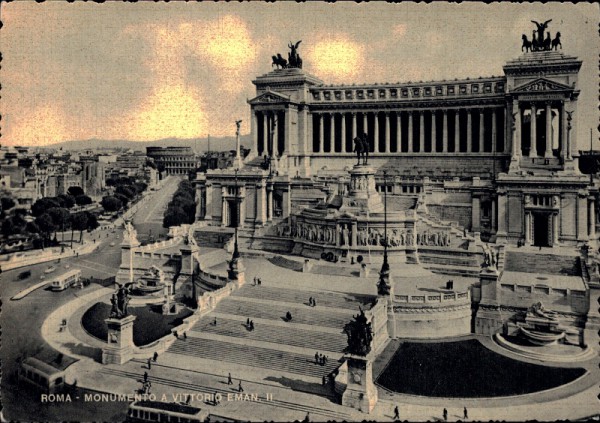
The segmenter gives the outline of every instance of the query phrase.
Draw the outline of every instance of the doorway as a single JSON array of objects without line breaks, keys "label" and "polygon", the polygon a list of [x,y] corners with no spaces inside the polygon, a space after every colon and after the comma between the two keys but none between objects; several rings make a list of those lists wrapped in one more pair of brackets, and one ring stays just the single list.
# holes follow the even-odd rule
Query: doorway
[{"label": "doorway", "polygon": [[236,201],[234,200],[228,200],[227,202],[229,210],[229,212],[227,226],[230,227],[234,228],[238,226],[239,217],[238,216],[238,207],[236,207]]},{"label": "doorway", "polygon": [[533,245],[543,247],[550,247],[551,245],[552,234],[551,219],[551,215],[548,213],[533,213]]}]

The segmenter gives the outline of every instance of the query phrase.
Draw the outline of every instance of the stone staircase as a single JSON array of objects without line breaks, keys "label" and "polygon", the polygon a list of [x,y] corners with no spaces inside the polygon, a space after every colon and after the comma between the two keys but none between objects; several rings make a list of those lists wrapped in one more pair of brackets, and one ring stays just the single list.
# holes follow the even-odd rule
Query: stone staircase
[{"label": "stone staircase", "polygon": [[200,247],[217,248],[222,248],[233,236],[233,232],[231,233],[221,231],[205,229],[197,229],[194,234],[197,243]]},{"label": "stone staircase", "polygon": [[541,254],[512,251],[506,252],[506,263],[504,267],[505,271],[532,273],[561,275],[568,276],[582,276],[582,269],[580,257],[575,256],[568,256],[549,254]]},{"label": "stone staircase", "polygon": [[[296,374],[320,384],[320,379],[337,368],[347,343],[343,328],[359,310],[359,306],[366,310],[370,309],[375,296],[283,289],[264,286],[253,286],[248,284],[222,300],[212,312],[202,317],[187,333],[187,339],[178,338],[169,349],[169,353],[258,368],[261,375],[279,376],[281,372]],[[315,364],[314,352],[326,354],[330,357],[326,365]],[[254,321],[256,329],[249,331],[245,325],[247,318]],[[317,307],[309,307],[308,300],[311,296],[317,299]],[[292,314],[292,322],[283,320],[288,311]],[[215,317],[218,323],[213,324]]]}]

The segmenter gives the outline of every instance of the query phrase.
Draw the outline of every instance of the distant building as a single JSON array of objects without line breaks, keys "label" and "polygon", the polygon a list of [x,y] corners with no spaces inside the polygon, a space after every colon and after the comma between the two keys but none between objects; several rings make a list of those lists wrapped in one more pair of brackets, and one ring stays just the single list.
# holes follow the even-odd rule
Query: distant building
[{"label": "distant building", "polygon": [[153,159],[159,170],[164,166],[164,173],[167,175],[186,175],[191,171],[196,169],[198,165],[198,162],[194,153],[191,147],[146,147],[147,156]]}]

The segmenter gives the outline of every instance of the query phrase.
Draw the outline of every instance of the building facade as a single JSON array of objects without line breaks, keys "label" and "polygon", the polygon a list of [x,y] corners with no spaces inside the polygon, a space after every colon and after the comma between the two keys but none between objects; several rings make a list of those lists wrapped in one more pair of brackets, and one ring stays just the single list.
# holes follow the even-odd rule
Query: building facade
[{"label": "building facade", "polygon": [[[348,172],[357,162],[353,139],[365,137],[369,145],[368,164],[376,169],[376,188],[398,197],[420,198],[432,215],[447,221],[452,221],[487,240],[537,246],[576,245],[597,239],[598,184],[579,172],[576,135],[579,59],[556,51],[527,52],[505,64],[503,76],[425,82],[363,85],[328,85],[299,68],[277,69],[255,79],[256,96],[250,100],[253,148],[240,175],[244,180],[246,197],[239,199],[242,209],[247,209],[245,224],[262,225],[274,218],[290,216],[288,211],[346,191],[349,183]],[[214,224],[227,224],[228,193],[233,181],[232,171],[207,172],[198,183],[199,208],[198,217],[212,219]],[[260,166],[269,162],[269,169],[261,173]]]},{"label": "building facade", "polygon": [[164,172],[168,175],[186,175],[191,171],[197,169],[198,165],[198,161],[191,147],[146,147],[146,153],[147,157],[152,158],[159,169],[164,166]]}]

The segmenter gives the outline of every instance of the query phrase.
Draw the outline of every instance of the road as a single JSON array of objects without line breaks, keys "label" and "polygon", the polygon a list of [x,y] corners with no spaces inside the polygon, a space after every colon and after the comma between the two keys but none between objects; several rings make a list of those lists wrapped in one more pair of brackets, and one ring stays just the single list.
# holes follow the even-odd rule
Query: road
[{"label": "road", "polygon": [[[2,329],[2,347],[0,351],[3,376],[13,374],[17,368],[17,361],[19,357],[31,356],[43,349],[51,348],[41,338],[41,326],[46,317],[55,309],[81,295],[99,288],[100,284],[94,283],[82,289],[70,288],[61,292],[54,292],[44,288],[36,290],[21,300],[11,302],[10,298],[19,292],[44,280],[49,280],[71,269],[81,268],[83,277],[92,277],[103,279],[116,275],[121,259],[120,243],[122,239],[122,228],[114,229],[97,230],[90,234],[85,234],[86,238],[99,245],[93,253],[78,257],[64,258],[59,262],[53,261],[3,272],[0,281],[0,295],[3,301],[0,322]],[[126,407],[124,403],[114,403],[103,406],[93,403],[54,404],[50,403],[44,404],[40,403],[38,395],[21,392],[12,392],[9,377],[3,377],[1,386],[4,406],[2,413],[5,420],[25,421],[44,420],[114,421],[117,414],[121,416]],[[133,219],[135,226],[141,225],[140,238],[147,236],[150,230],[155,234],[162,230],[162,214],[177,187],[180,180],[173,178],[146,203],[150,206],[141,208]],[[17,275],[26,270],[31,270],[31,276],[24,280],[19,280]],[[43,272],[52,265],[57,269],[47,274]]]},{"label": "road", "polygon": [[135,215],[133,219],[133,223],[138,233],[138,239],[142,242],[147,242],[152,236],[156,239],[161,236],[165,236],[169,231],[162,226],[164,212],[168,204],[182,179],[182,177],[170,176],[165,182],[161,189],[154,194],[152,199],[145,204]]}]

